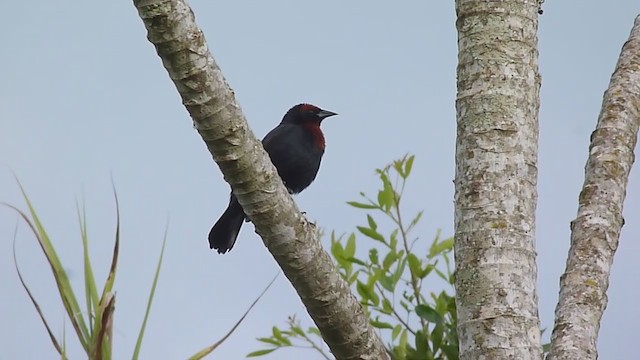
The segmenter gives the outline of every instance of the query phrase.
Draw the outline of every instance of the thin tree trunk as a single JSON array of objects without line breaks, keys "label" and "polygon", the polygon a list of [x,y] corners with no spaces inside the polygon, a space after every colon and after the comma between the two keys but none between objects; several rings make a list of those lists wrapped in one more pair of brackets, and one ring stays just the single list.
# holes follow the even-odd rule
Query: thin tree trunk
[{"label": "thin tree trunk", "polygon": [[535,248],[535,227],[539,93],[540,83],[537,45],[538,5],[535,1],[512,0],[495,1],[473,0],[456,0],[459,55],[458,76],[455,196],[455,229],[456,295],[461,359],[541,359],[540,330],[537,306]]},{"label": "thin tree trunk", "polygon": [[[149,42],[153,43],[195,124],[212,155],[262,239],[295,288],[326,342],[337,359],[386,359],[387,355],[383,345],[371,326],[360,305],[336,270],[329,256],[321,247],[315,227],[307,222],[287,192],[262,146],[250,130],[233,93],[208,50],[203,33],[196,25],[193,12],[183,0],[133,0],[147,30]],[[203,232],[203,251],[207,251],[206,236]]]},{"label": "thin tree trunk", "polygon": [[585,172],[585,181],[579,197],[579,206],[577,217],[571,224],[571,244],[565,272],[561,278],[559,302],[556,309],[556,317],[548,360],[573,359],[589,360],[597,358],[596,342],[601,318],[607,304],[607,292],[611,267],[618,244],[620,232],[624,223],[622,212],[629,174],[634,160],[634,153],[640,121],[640,15],[636,20],[628,40],[623,47],[620,57],[603,100],[603,104],[596,128],[592,135]]}]

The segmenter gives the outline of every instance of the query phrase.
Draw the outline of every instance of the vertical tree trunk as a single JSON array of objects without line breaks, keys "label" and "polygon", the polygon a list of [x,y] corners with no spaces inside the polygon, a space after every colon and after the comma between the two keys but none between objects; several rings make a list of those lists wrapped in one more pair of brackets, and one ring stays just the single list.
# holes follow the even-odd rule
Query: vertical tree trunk
[{"label": "vertical tree trunk", "polygon": [[[183,0],[133,0],[148,32],[148,39],[155,47],[207,147],[266,245],[298,293],[310,315],[320,330],[324,339],[337,359],[387,359],[387,353],[356,298],[351,294],[348,284],[341,278],[327,253],[321,247],[315,227],[309,224],[292,201],[268,156],[249,128],[232,92],[207,47],[203,33],[196,25],[193,12]],[[207,250],[205,233],[203,233],[203,251]]]},{"label": "vertical tree trunk", "polygon": [[557,307],[550,352],[547,360],[572,359],[588,360],[597,358],[596,342],[601,318],[607,304],[607,292],[611,267],[623,224],[622,210],[630,171],[634,160],[634,153],[640,121],[640,15],[635,21],[629,40],[624,45],[618,62],[603,100],[602,108],[596,128],[592,135],[585,172],[585,181],[579,197],[579,207],[577,217],[571,224],[571,244],[565,272],[561,278],[560,298]]},{"label": "vertical tree trunk", "polygon": [[537,47],[538,5],[535,1],[511,0],[495,1],[473,0],[456,0],[459,55],[458,76],[455,196],[455,230],[456,294],[461,359],[540,359],[542,354],[536,292],[535,229],[539,92],[540,82]]}]

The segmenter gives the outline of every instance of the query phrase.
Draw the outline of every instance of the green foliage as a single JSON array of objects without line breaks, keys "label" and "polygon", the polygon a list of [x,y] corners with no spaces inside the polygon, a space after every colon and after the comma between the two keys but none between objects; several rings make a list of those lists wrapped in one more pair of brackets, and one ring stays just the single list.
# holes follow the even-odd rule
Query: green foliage
[{"label": "green foliage", "polygon": [[[113,290],[116,275],[119,251],[120,237],[120,221],[118,199],[114,189],[116,212],[116,223],[114,235],[114,247],[109,271],[105,283],[99,293],[89,255],[86,214],[84,209],[78,211],[78,216],[83,253],[84,283],[84,297],[86,310],[81,309],[78,301],[78,297],[71,285],[67,274],[53,244],[39,218],[25,191],[18,181],[21,192],[29,210],[28,214],[9,204],[4,204],[16,211],[28,226],[36,238],[52,270],[60,297],[79,342],[89,359],[111,359],[112,351],[113,318],[116,296]],[[63,341],[61,346],[48,323],[38,303],[22,276],[17,261],[14,241],[14,261],[19,280],[37,311],[48,333],[54,347],[62,359],[67,359],[65,347],[66,343],[66,333],[63,333]],[[140,349],[161,266],[166,240],[166,231],[144,318],[138,337],[132,359],[137,359]]]},{"label": "green foliage", "polygon": [[[37,240],[52,270],[59,294],[77,338],[89,359],[108,360],[112,358],[113,315],[115,310],[115,294],[114,289],[120,240],[120,221],[118,199],[114,189],[116,212],[115,240],[110,269],[101,292],[99,293],[89,255],[87,224],[84,207],[78,213],[84,268],[84,299],[86,310],[80,307],[77,294],[71,286],[67,273],[52,243],[26,193],[18,181],[19,186],[28,208],[28,213],[23,211],[12,205],[0,202],[2,204],[16,211],[27,225]],[[62,360],[67,360],[66,341],[66,332],[63,326],[62,342],[55,336],[38,303],[21,274],[16,257],[14,240],[14,262],[19,279],[46,329],[53,345]],[[167,231],[166,228],[164,238],[141,327],[139,331],[132,359],[138,359],[160,272],[166,241]],[[253,302],[232,328],[219,340],[190,357],[189,360],[199,360],[210,354],[232,334],[274,282],[279,274],[279,272],[257,298]],[[274,336],[278,332],[274,327]],[[280,335],[284,342],[288,340]]]},{"label": "green foliage", "polygon": [[[355,232],[346,237],[331,234],[331,253],[341,275],[357,293],[361,304],[368,315],[372,326],[378,329],[391,357],[398,360],[458,359],[457,317],[453,286],[454,280],[451,261],[453,238],[441,240],[438,234],[426,251],[415,246],[419,239],[411,234],[422,217],[422,211],[415,214],[408,223],[404,221],[401,209],[405,186],[413,168],[414,156],[407,156],[375,171],[382,185],[374,200],[361,192],[361,200],[348,202],[352,207],[366,211],[366,224],[356,227],[359,237]],[[296,318],[290,318],[285,330],[274,328],[270,337],[257,339],[270,347],[253,352],[249,356],[261,356],[282,348],[296,346],[306,346],[320,352],[327,359],[331,359],[317,343],[311,341],[311,336],[320,337],[318,328],[309,328],[305,333]],[[444,280],[446,290],[435,293],[423,287],[424,280],[430,277]],[[366,251],[357,251],[357,244],[366,247]],[[391,229],[378,224],[391,223]],[[358,258],[357,254],[368,254],[366,258]]]},{"label": "green foliage", "polygon": [[301,326],[300,322],[294,316],[290,316],[287,321],[287,330],[282,330],[274,326],[272,329],[272,335],[269,337],[258,338],[257,340],[271,347],[259,350],[249,353],[246,357],[256,357],[268,354],[280,348],[295,347],[304,347],[315,350],[327,360],[331,359],[327,353],[323,348],[323,341],[320,333],[318,329],[314,327],[310,327],[305,331]]}]

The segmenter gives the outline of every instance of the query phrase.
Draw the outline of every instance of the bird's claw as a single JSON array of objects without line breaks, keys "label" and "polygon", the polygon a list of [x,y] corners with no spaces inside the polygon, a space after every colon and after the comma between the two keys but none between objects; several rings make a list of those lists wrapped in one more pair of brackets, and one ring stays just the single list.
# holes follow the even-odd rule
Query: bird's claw
[{"label": "bird's claw", "polygon": [[314,228],[316,228],[317,227],[315,222],[309,221],[306,216],[306,212],[302,211],[301,213],[303,216],[302,220],[305,224],[310,226]]}]

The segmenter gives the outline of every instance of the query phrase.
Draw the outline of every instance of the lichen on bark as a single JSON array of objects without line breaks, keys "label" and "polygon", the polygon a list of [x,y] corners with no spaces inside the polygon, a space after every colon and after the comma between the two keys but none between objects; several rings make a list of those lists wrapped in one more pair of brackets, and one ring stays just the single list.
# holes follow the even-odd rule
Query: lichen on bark
[{"label": "lichen on bark", "polygon": [[588,360],[597,358],[596,343],[602,315],[606,307],[610,272],[624,220],[622,213],[629,174],[634,161],[634,153],[640,121],[640,15],[635,21],[628,40],[623,47],[608,88],[604,95],[602,107],[595,130],[592,135],[585,172],[585,181],[578,200],[579,206],[576,219],[571,222],[571,243],[565,271],[560,280],[560,293],[548,360],[581,359]]},{"label": "lichen on bark", "polygon": [[458,329],[461,359],[541,359],[539,320],[537,310],[535,247],[535,227],[539,93],[540,81],[537,60],[537,3],[521,1],[497,1],[457,0],[456,4],[459,54],[458,76],[455,199],[455,220],[456,295],[458,310]]}]

